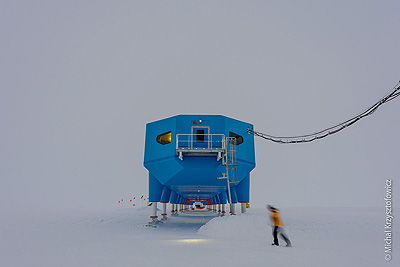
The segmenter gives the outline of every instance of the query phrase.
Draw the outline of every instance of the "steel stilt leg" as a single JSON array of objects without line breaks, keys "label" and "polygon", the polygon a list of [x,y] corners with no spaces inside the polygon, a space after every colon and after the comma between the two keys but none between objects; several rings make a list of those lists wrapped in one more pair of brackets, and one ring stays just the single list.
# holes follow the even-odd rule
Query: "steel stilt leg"
[{"label": "steel stilt leg", "polygon": [[167,214],[166,209],[167,203],[162,203],[162,215],[161,213],[162,218],[161,219],[162,221],[167,220]]},{"label": "steel stilt leg", "polygon": [[246,204],[248,203],[241,203],[241,213],[246,213]]},{"label": "steel stilt leg", "polygon": [[230,214],[232,215],[236,215],[235,208],[235,203],[231,203],[233,204],[230,204]]}]

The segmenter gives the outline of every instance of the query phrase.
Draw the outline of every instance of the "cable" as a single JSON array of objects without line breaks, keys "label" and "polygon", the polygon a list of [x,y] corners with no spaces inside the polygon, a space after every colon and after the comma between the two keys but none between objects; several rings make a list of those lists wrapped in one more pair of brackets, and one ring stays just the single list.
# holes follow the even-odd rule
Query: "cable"
[{"label": "cable", "polygon": [[361,119],[372,114],[382,105],[396,98],[400,95],[400,80],[392,90],[377,102],[373,105],[368,108],[364,111],[341,123],[323,130],[310,134],[295,136],[287,136],[279,137],[270,135],[255,131],[251,129],[247,129],[248,133],[274,142],[283,144],[296,143],[305,143],[324,138],[328,136],[336,133],[352,125]]}]

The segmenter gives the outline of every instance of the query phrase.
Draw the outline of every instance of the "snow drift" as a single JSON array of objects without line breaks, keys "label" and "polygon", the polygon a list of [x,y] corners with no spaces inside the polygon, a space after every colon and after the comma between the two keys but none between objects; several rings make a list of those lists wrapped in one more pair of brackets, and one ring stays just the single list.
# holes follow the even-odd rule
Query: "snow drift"
[{"label": "snow drift", "polygon": [[128,208],[82,208],[74,210],[32,210],[2,209],[0,220],[0,266],[151,266],[155,265],[172,266],[398,266],[400,257],[399,248],[396,244],[396,236],[400,236],[397,225],[393,228],[394,244],[391,262],[386,262],[384,258],[384,209],[342,208],[298,208],[282,209],[281,213],[287,233],[293,244],[292,248],[280,247],[271,247],[272,235],[267,211],[263,209],[250,209],[247,213],[234,216],[218,217],[215,213],[196,216],[181,213],[155,228],[142,227],[148,222],[151,208],[126,207]]}]

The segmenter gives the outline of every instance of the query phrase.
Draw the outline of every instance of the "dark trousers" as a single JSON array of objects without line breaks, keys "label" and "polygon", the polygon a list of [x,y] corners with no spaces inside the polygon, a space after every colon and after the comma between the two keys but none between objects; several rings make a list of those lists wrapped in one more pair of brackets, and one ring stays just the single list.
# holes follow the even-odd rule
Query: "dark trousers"
[{"label": "dark trousers", "polygon": [[275,245],[279,246],[278,235],[279,234],[280,234],[282,238],[283,238],[287,245],[287,246],[291,246],[291,243],[289,239],[283,232],[281,228],[277,226],[274,226],[273,230],[274,244]]}]

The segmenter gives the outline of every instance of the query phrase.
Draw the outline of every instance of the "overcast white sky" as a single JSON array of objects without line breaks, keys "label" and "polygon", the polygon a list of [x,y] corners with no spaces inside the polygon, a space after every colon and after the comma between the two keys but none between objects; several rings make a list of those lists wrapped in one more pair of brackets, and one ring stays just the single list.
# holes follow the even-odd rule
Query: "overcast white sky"
[{"label": "overcast white sky", "polygon": [[[4,1],[0,1],[0,205],[98,205],[113,204],[119,199],[147,194],[147,172],[143,166],[145,123],[178,114],[220,114],[253,123],[256,130],[273,135],[293,135],[309,133],[326,128],[347,119],[368,107],[392,89],[399,79],[400,1],[123,1]],[[400,98],[382,106],[376,113],[335,135],[309,144],[281,145],[256,138],[256,168],[251,175],[251,205],[259,206],[270,203],[280,206],[384,206],[385,180],[393,178],[395,202],[400,204],[399,140],[400,130]]]}]

